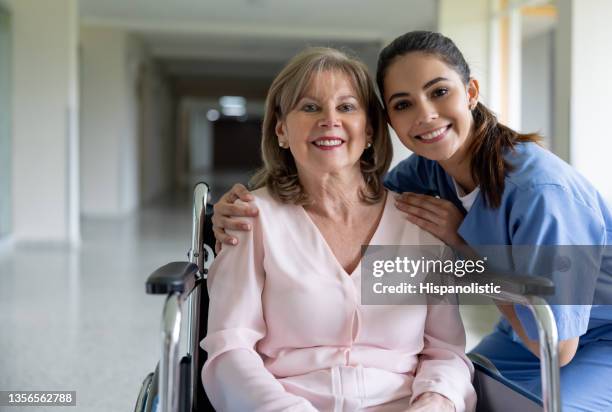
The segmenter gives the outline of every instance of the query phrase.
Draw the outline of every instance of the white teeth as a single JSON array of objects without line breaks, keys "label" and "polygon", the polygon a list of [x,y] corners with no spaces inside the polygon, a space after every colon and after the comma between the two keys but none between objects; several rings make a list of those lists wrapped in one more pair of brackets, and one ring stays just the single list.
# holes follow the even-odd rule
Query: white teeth
[{"label": "white teeth", "polygon": [[332,140],[318,140],[313,143],[318,146],[336,146],[341,144],[342,142],[342,140],[338,139],[334,139]]},{"label": "white teeth", "polygon": [[432,132],[421,135],[419,136],[424,140],[431,140],[439,136],[444,133],[444,132],[447,128],[448,127],[443,127],[441,128],[436,130]]}]

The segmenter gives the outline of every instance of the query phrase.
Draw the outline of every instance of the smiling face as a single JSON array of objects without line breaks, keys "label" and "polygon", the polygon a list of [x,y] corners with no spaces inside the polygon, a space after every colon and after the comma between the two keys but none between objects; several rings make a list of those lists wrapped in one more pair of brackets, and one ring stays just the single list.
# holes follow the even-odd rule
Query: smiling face
[{"label": "smiling face", "polygon": [[478,101],[478,83],[472,79],[466,86],[458,73],[437,56],[420,52],[411,52],[395,59],[388,68],[384,80],[384,97],[388,115],[391,125],[404,145],[420,156],[443,163],[451,161],[456,162],[463,160],[471,134],[473,121],[471,109]]},{"label": "smiling face", "polygon": [[360,175],[360,167],[359,160],[368,143],[372,138],[372,130],[367,121],[366,109],[361,101],[350,79],[343,73],[332,71],[323,71],[314,75],[294,108],[281,120],[277,121],[276,132],[280,144],[290,150],[300,174],[306,173],[311,174],[356,172]]}]

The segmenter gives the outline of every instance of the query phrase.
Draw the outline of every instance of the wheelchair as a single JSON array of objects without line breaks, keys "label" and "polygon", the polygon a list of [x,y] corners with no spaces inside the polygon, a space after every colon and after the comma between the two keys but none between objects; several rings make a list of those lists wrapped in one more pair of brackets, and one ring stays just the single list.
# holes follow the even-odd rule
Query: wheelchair
[{"label": "wheelchair", "polygon": [[[192,243],[185,262],[171,262],[155,270],[148,278],[146,285],[146,293],[165,295],[166,299],[163,309],[161,327],[161,358],[154,372],[148,374],[142,384],[135,406],[135,412],[201,412],[214,410],[201,384],[200,373],[206,359],[206,352],[200,348],[199,344],[206,334],[208,318],[208,299],[206,281],[208,270],[214,258],[214,247],[215,241],[209,217],[213,213],[208,201],[209,187],[204,183],[199,183],[194,187],[193,208]],[[474,364],[475,371],[473,383],[477,394],[477,412],[537,411],[554,412],[561,411],[557,335],[556,324],[551,309],[542,296],[554,294],[554,286],[548,279],[532,277],[507,277],[503,279],[502,300],[525,305],[531,309],[538,326],[541,356],[542,401],[503,377],[485,357],[472,353],[468,355]],[[180,360],[178,351],[183,308],[187,308],[187,352]],[[500,300],[500,295],[492,296]]]}]

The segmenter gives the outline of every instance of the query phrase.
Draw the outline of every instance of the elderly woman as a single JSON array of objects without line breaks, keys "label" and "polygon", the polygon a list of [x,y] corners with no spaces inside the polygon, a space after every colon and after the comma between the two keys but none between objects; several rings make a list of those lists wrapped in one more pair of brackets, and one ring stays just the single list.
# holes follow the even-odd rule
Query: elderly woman
[{"label": "elderly woman", "polygon": [[273,82],[267,97],[262,143],[264,167],[254,178],[254,201],[260,216],[249,221],[252,230],[232,233],[239,241],[237,246],[223,248],[212,267],[209,280],[210,307],[208,333],[201,346],[210,354],[201,374],[205,389],[215,409],[222,411],[463,411],[474,409],[475,395],[471,382],[472,366],[464,354],[465,335],[456,305],[361,305],[361,245],[443,244],[433,236],[407,221],[381,183],[390,163],[391,147],[384,116],[364,64],[335,49],[315,48],[304,51],[289,62]]}]

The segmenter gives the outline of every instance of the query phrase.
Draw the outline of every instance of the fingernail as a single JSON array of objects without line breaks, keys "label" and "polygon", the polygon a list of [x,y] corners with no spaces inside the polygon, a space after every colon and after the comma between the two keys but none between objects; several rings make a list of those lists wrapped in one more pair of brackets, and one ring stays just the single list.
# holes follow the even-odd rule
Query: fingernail
[{"label": "fingernail", "polygon": [[243,224],[242,227],[242,229],[246,230],[250,230],[250,225],[248,224]]},{"label": "fingernail", "polygon": [[236,245],[237,243],[237,239],[232,238],[230,241],[230,242],[232,245]]}]

